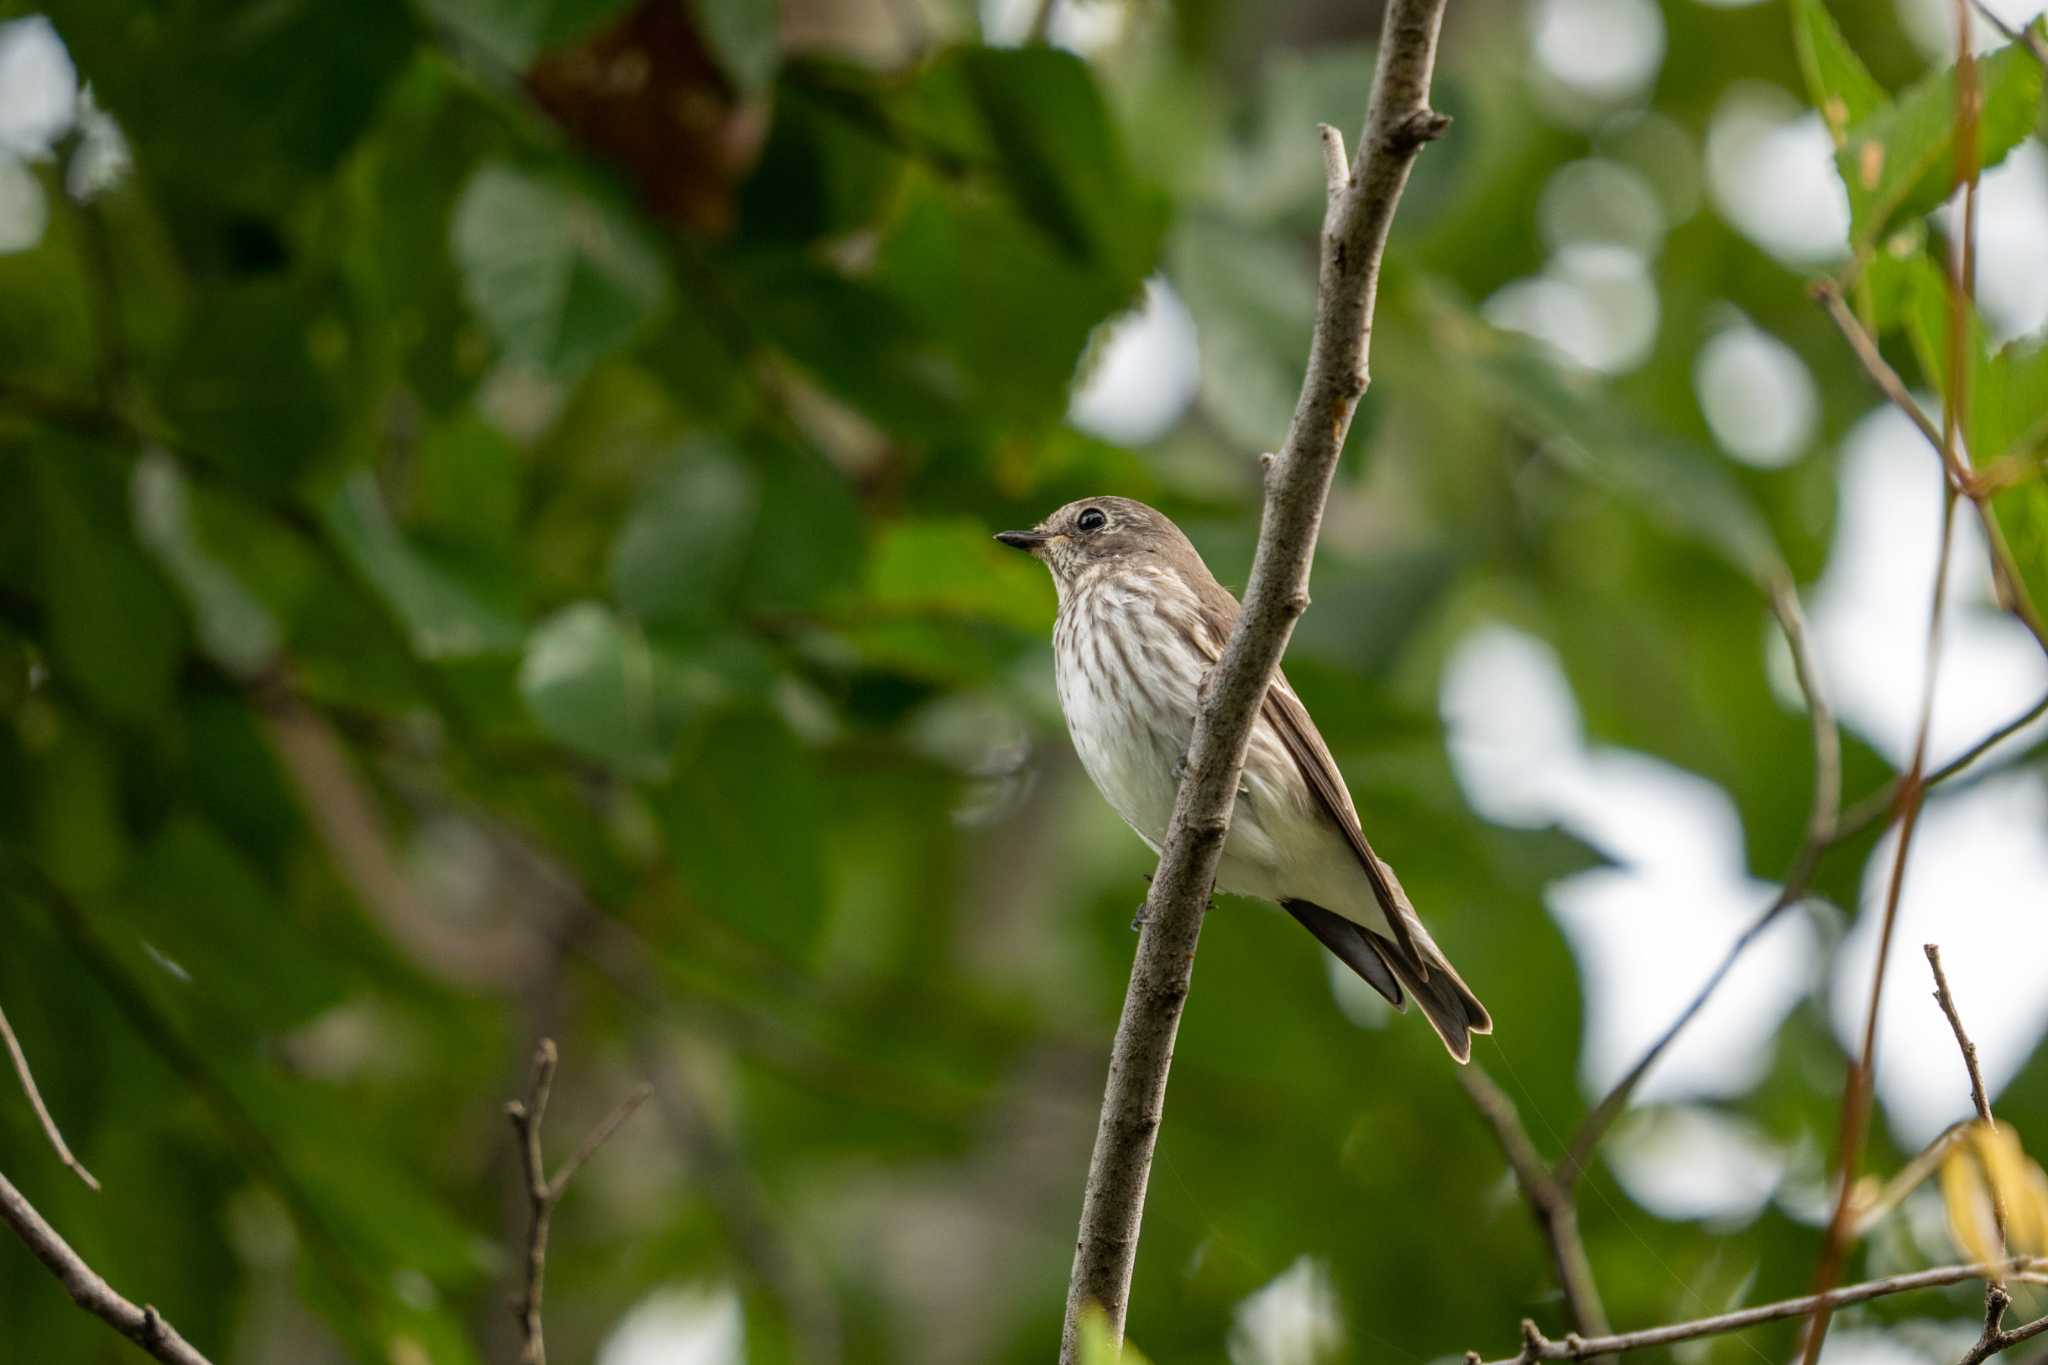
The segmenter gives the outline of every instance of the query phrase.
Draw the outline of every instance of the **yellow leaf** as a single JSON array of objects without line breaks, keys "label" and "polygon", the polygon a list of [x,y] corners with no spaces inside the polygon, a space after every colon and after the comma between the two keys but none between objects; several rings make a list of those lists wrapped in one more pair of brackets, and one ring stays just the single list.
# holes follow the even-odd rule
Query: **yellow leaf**
[{"label": "yellow leaf", "polygon": [[1084,1311],[1080,1321],[1082,1365],[1151,1365],[1144,1354],[1127,1341],[1119,1345],[1109,1325],[1106,1313],[1100,1306],[1091,1303]]},{"label": "yellow leaf", "polygon": [[[1941,1185],[1952,1237],[1965,1255],[1975,1262],[1992,1262],[2014,1254],[2048,1255],[2048,1174],[2026,1155],[2015,1130],[2008,1124],[1988,1126],[1980,1122],[1971,1126],[1942,1162]],[[2004,1210],[2007,1234],[2001,1247],[1994,1210],[1994,1190]]]}]

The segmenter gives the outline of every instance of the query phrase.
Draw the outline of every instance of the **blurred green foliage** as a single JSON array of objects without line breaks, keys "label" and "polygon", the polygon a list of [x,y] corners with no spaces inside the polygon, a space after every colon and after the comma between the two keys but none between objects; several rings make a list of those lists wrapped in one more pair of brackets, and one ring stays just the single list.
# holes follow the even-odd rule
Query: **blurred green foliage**
[{"label": "blurred green foliage", "polygon": [[[731,1281],[753,1360],[1043,1360],[1055,1339],[1085,1156],[1148,858],[1078,778],[1050,695],[1050,586],[987,537],[1095,490],[1151,498],[1187,524],[1227,582],[1249,561],[1260,450],[1281,442],[1307,344],[1322,183],[1314,123],[1356,128],[1370,80],[1370,18],[1336,6],[1132,5],[1123,40],[1094,55],[980,45],[971,6],[741,0],[285,0],[260,6],[55,0],[45,11],[133,165],[89,199],[65,193],[77,143],[32,166],[50,213],[35,245],[0,257],[1,995],[64,1128],[107,1192],[72,1185],[0,1082],[0,1165],[117,1287],[159,1306],[220,1362],[502,1360],[519,1220],[503,1105],[540,1033],[563,1040],[557,1148],[643,1074],[659,1097],[581,1178],[557,1223],[547,1302],[555,1357],[582,1361],[630,1304],[665,1283]],[[1593,737],[1669,759],[1730,793],[1758,876],[1784,867],[1806,819],[1806,723],[1768,685],[1760,584],[1781,563],[1809,582],[1830,547],[1834,440],[1873,399],[1801,281],[1701,204],[1692,149],[1735,82],[1808,89],[1841,143],[1865,314],[1920,383],[1946,382],[1939,244],[1917,222],[1947,194],[1952,76],[1926,72],[1885,6],[1719,8],[1667,0],[1669,67],[1643,112],[1583,123],[1546,116],[1515,4],[1453,7],[1437,98],[1459,121],[1421,164],[1395,230],[1366,399],[1289,669],[1350,774],[1370,828],[1501,1025],[1483,1052],[1550,1147],[1582,1113],[1578,972],[1540,895],[1595,856],[1564,833],[1494,828],[1467,810],[1447,757],[1434,689],[1450,644],[1477,620],[1509,619],[1558,650]],[[1420,1359],[1507,1342],[1520,1315],[1557,1316],[1543,1253],[1427,1030],[1359,1028],[1331,1001],[1318,949],[1262,908],[1226,901],[1206,929],[1139,1256],[1131,1332],[1155,1360],[1218,1359],[1240,1302],[1306,1254],[1325,1267],[1357,1358]],[[1559,167],[1593,155],[1630,165],[1663,194],[1657,335],[1641,366],[1599,382],[1482,323],[1477,302],[1542,265],[1537,205]],[[1615,1320],[1643,1322],[1803,1289],[1818,1233],[1775,1208],[1741,1228],[1660,1221],[1601,1170],[1588,1177],[1584,1230]],[[1203,357],[1194,407],[1163,434],[1126,448],[1067,424],[1070,390],[1114,318],[1163,270],[1193,313]],[[1696,344],[1729,306],[1795,347],[1819,383],[1822,423],[1785,469],[1741,467],[1717,454],[1691,385]],[[1811,1000],[1789,1019],[1766,1078],[1727,1106],[1790,1147],[1830,1145],[1840,1054]],[[2040,473],[2048,351],[1989,347],[1971,350],[1971,448]],[[0,1361],[126,1358],[11,1242],[0,1246]],[[2038,129],[2041,69],[2013,46],[1983,63],[1985,159]],[[2048,491],[2036,476],[1994,503],[2037,601],[2048,602]],[[2025,1132],[2048,1133],[2048,1076],[2037,1059],[2000,1104]],[[1818,885],[1851,906],[1868,840],[1829,859]],[[1875,753],[1851,744],[1852,794],[1887,776]]]}]

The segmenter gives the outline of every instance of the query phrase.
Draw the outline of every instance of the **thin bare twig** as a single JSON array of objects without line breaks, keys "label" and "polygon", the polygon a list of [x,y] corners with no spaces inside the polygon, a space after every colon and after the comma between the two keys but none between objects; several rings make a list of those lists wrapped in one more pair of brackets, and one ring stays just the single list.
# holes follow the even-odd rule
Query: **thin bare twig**
[{"label": "thin bare twig", "polygon": [[[1941,630],[1953,541],[1955,491],[1945,485],[1941,539],[1930,613],[1920,712],[1911,759],[1898,796],[1899,834],[1886,887],[1877,956],[1857,1059],[1850,1066],[1845,1084],[1839,1142],[1837,1195],[1815,1276],[1815,1294],[1824,1296],[1840,1278],[1854,1224],[1853,1199],[1856,1170],[1867,1128],[1874,1079],[1877,1020],[1906,869],[1925,794],[1923,776],[1939,665]],[[1833,1307],[1823,1300],[1816,1305],[1806,1336],[1801,1365],[1816,1365]]]},{"label": "thin bare twig", "polygon": [[1966,467],[1955,445],[1917,403],[1895,370],[1884,360],[1875,341],[1850,310],[1838,287],[1828,280],[1813,285],[1813,296],[1820,300],[1870,378],[1890,402],[1905,414],[1941,458],[1944,476],[1955,490],[1968,497],[1983,528],[1999,603],[2027,628],[2044,651],[2048,651],[2048,625],[2021,587],[2022,579],[2005,536],[1988,503],[1998,486]]},{"label": "thin bare twig", "polygon": [[1553,1272],[1563,1295],[1576,1334],[1603,1336],[1610,1331],[1578,1225],[1576,1207],[1570,1187],[1553,1174],[1535,1146],[1512,1100],[1476,1062],[1458,1072],[1461,1084],[1477,1109],[1492,1127],[1522,1195],[1551,1254]]},{"label": "thin bare twig", "polygon": [[[1853,1230],[1852,1206],[1856,1175],[1873,1097],[1878,1016],[1912,841],[1924,803],[1926,759],[1941,652],[1941,629],[1952,555],[1957,495],[1967,495],[1986,529],[1994,576],[2004,575],[2004,599],[2048,649],[2048,636],[2021,606],[2027,599],[1998,528],[1963,454],[1963,416],[1968,410],[1969,342],[1968,309],[1974,283],[1974,244],[1979,146],[1979,81],[1972,47],[1968,0],[1954,0],[1957,53],[1954,128],[1956,147],[1955,184],[1964,190],[1961,233],[1949,241],[1947,287],[1948,383],[1943,387],[1941,428],[1936,443],[1944,473],[1941,537],[1930,608],[1920,712],[1910,763],[1898,791],[1898,835],[1885,895],[1879,942],[1858,1057],[1849,1069],[1842,1105],[1836,1199],[1814,1275],[1815,1292],[1825,1294],[1840,1280]],[[1808,1320],[1801,1365],[1817,1365],[1831,1319],[1832,1307],[1822,1302]],[[1987,1293],[1986,1342],[1997,1336],[2009,1296],[1995,1283]],[[1845,331],[1869,370],[1876,349],[1858,324]],[[1894,375],[1887,393],[1896,404],[1902,393]],[[1838,325],[1856,320],[1832,306]]]},{"label": "thin bare twig", "polygon": [[[1932,788],[1949,780],[1971,766],[1996,746],[2048,713],[2048,694],[2044,696],[2025,711],[1995,729],[1949,762],[1925,777],[1923,786]],[[1887,783],[1843,813],[1837,835],[1838,842],[1864,830],[1895,808],[1901,779]]]},{"label": "thin bare twig", "polygon": [[2048,67],[2048,43],[2035,31],[2034,20],[2017,31],[1983,0],[1971,0],[1972,7],[2009,42],[2024,41],[2034,56],[2044,67]]},{"label": "thin bare twig", "polygon": [[1368,354],[1381,260],[1392,220],[1413,163],[1450,121],[1430,108],[1429,94],[1445,0],[1388,0],[1366,126],[1343,193],[1326,204],[1315,320],[1308,365],[1285,445],[1265,469],[1266,495],[1258,543],[1239,620],[1205,686],[1162,855],[1148,895],[1143,926],[1115,1042],[1084,1197],[1062,1331],[1061,1365],[1078,1360],[1081,1320],[1090,1303],[1101,1305],[1113,1343],[1121,1341],[1149,1171],[1161,1120],[1172,1050],[1192,974],[1193,960],[1254,721],[1298,617],[1307,609],[1309,571],[1327,496],[1351,420],[1369,382]]},{"label": "thin bare twig", "polygon": [[520,1365],[545,1365],[546,1357],[541,1313],[548,1238],[552,1215],[571,1178],[652,1093],[652,1087],[644,1083],[636,1087],[592,1130],[568,1161],[550,1179],[546,1173],[541,1135],[545,1113],[559,1057],[554,1040],[543,1038],[537,1046],[527,1098],[508,1102],[505,1111],[519,1140],[524,1183],[530,1209],[525,1287],[512,1305],[523,1334]]},{"label": "thin bare twig", "polygon": [[1980,1119],[1987,1127],[1995,1125],[1979,1064],[1977,1049],[1962,1023],[1945,975],[1938,944],[1929,943],[1922,946],[1936,984],[1934,999],[1947,1018],[1958,1044],[1970,1082],[1973,1105]]},{"label": "thin bare twig", "polygon": [[[1585,1361],[1601,1355],[1625,1353],[1730,1333],[1771,1322],[1807,1316],[1817,1309],[1834,1309],[1902,1293],[2036,1271],[2048,1266],[2048,1259],[2016,1258],[2002,1265],[1953,1265],[1903,1274],[1691,1321],[1599,1337],[1570,1336],[1561,1341],[1548,1339],[1528,1320],[1522,1324],[1522,1351],[1493,1365],[1527,1365],[1539,1361]],[[2002,1350],[2048,1328],[2031,1323],[2013,1331],[1997,1349]],[[1467,1352],[1468,1365],[1480,1365],[1482,1358],[1477,1352]]]},{"label": "thin bare twig", "polygon": [[3,1009],[0,1009],[0,1040],[4,1042],[23,1090],[48,1140],[64,1165],[75,1173],[84,1184],[95,1191],[102,1189],[100,1183],[72,1153],[41,1096],[22,1048]]},{"label": "thin bare twig", "polygon": [[1797,683],[1806,701],[1813,732],[1815,779],[1806,833],[1777,895],[1735,941],[1689,1003],[1581,1122],[1555,1172],[1555,1179],[1569,1191],[1589,1164],[1595,1149],[1625,1108],[1635,1089],[1717,990],[1746,951],[1782,912],[1802,899],[1824,853],[1836,839],[1841,822],[1841,753],[1839,731],[1821,683],[1795,590],[1789,579],[1780,573],[1770,584],[1770,604],[1790,651]]},{"label": "thin bare twig", "polygon": [[151,1305],[137,1306],[117,1292],[75,1252],[6,1177],[0,1174],[0,1217],[58,1280],[77,1305],[97,1317],[165,1365],[211,1365],[207,1358],[190,1345]]},{"label": "thin bare twig", "polygon": [[2011,1295],[2001,1285],[1994,1283],[1987,1287],[1984,1329],[1979,1338],[1959,1361],[1957,1365],[1976,1365],[1994,1355],[2048,1331],[2048,1314],[2014,1328],[2006,1330],[2003,1326],[2004,1315],[2011,1303]]},{"label": "thin bare twig", "polygon": [[[1963,1025],[1948,984],[1938,945],[1930,943],[1923,945],[1936,986],[1934,998],[1948,1020],[1959,1047],[1970,1084],[1973,1106],[1980,1122],[1987,1130],[1996,1127],[1982,1077],[1976,1047]],[[2000,1277],[1986,1285],[1984,1325],[1978,1340],[1964,1358],[1966,1363],[1978,1362],[2026,1338],[2028,1326],[2007,1333],[2002,1326],[2012,1300]],[[2007,1214],[1999,1182],[1987,1174],[1986,1182],[2000,1254],[2007,1254]]]}]

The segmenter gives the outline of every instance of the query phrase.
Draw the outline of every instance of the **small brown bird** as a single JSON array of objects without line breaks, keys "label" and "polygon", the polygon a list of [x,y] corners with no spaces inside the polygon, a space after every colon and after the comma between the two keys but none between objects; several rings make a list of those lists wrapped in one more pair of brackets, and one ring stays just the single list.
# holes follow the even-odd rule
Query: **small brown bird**
[{"label": "small brown bird", "polygon": [[[1054,644],[1057,692],[1082,764],[1112,807],[1157,852],[1166,836],[1204,676],[1218,661],[1241,608],[1177,526],[1160,512],[1131,499],[1107,496],[1070,503],[1029,531],[1002,532],[996,540],[1036,556],[1050,568],[1059,598]],[[1470,1059],[1469,1035],[1491,1033],[1492,1019],[1424,929],[1391,868],[1373,853],[1331,753],[1284,675],[1276,674],[1254,727],[1216,883],[1224,891],[1276,901],[1397,1009],[1404,1009],[1406,989],[1457,1062]]]}]

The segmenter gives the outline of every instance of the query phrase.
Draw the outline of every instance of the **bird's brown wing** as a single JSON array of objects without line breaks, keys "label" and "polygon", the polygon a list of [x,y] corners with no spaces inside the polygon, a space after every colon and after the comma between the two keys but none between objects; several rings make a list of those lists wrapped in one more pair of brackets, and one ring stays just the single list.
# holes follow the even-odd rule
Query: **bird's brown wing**
[{"label": "bird's brown wing", "polygon": [[1262,706],[1262,717],[1278,733],[1320,807],[1342,831],[1362,867],[1404,957],[1414,966],[1421,980],[1428,981],[1430,956],[1420,951],[1414,939],[1415,910],[1385,864],[1379,860],[1366,839],[1353,804],[1333,758],[1305,708],[1283,675],[1277,673]]},{"label": "bird's brown wing", "polygon": [[[1366,875],[1402,955],[1421,981],[1429,980],[1431,955],[1420,951],[1415,939],[1416,913],[1386,865],[1379,860],[1364,836],[1358,815],[1333,758],[1306,709],[1278,669],[1262,704],[1261,717],[1280,737],[1317,804],[1344,835]],[[1212,580],[1201,588],[1201,629],[1196,632],[1213,661],[1219,656],[1241,609],[1233,595]]]}]

